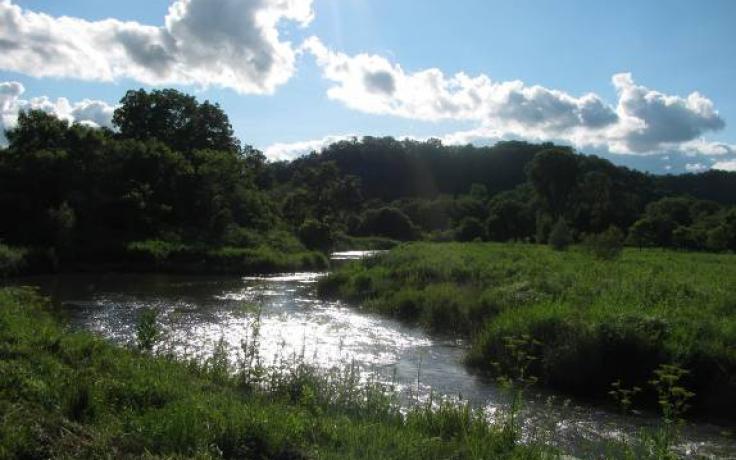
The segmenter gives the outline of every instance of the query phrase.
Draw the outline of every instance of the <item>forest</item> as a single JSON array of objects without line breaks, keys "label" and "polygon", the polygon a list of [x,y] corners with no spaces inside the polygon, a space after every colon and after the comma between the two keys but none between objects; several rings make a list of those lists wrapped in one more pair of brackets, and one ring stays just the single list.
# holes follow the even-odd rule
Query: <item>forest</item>
[{"label": "forest", "polygon": [[555,226],[573,243],[611,231],[627,245],[718,252],[736,250],[736,173],[717,171],[675,176],[657,176],[618,166],[604,159],[575,152],[569,147],[521,142],[501,142],[491,147],[447,146],[436,140],[419,141],[369,137],[342,141],[290,162],[269,162],[262,153],[236,138],[226,113],[217,105],[171,89],[127,91],[114,113],[114,130],[72,124],[40,111],[21,112],[17,126],[6,133],[10,144],[0,151],[0,267],[3,274],[93,269],[100,267],[198,272],[262,272],[324,267],[328,263],[321,254],[333,248],[389,247],[400,241],[509,241],[547,243]]}]

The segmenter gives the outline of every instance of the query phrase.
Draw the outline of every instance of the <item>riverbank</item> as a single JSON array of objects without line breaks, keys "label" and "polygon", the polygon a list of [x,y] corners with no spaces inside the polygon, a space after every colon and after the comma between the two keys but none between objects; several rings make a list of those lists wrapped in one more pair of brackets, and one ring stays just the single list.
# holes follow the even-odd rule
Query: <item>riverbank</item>
[{"label": "riverbank", "polygon": [[345,265],[319,282],[320,295],[358,302],[365,308],[421,325],[436,333],[467,337],[472,345],[466,362],[484,371],[508,373],[519,367],[519,346],[509,348],[509,340],[523,340],[524,351],[531,357],[527,370],[544,385],[571,394],[603,399],[608,397],[613,382],[620,381],[622,386],[643,388],[633,405],[657,405],[656,389],[649,383],[660,364],[675,364],[688,371],[678,384],[696,394],[689,402],[695,415],[733,421],[736,407],[736,256],[652,250],[626,250],[621,260],[600,262],[583,251],[556,252],[542,246],[509,244],[467,243],[434,244],[421,243],[402,246],[375,258]]},{"label": "riverbank", "polygon": [[84,253],[61,259],[55,250],[38,248],[16,248],[0,245],[0,277],[32,275],[66,272],[168,273],[213,275],[218,274],[245,275],[324,270],[330,266],[326,255],[318,251],[309,251],[299,245],[283,248],[276,246],[262,245],[250,247],[226,246],[214,246],[201,243],[175,243],[158,240],[147,240],[120,245],[111,245],[90,249]]},{"label": "riverbank", "polygon": [[117,347],[86,332],[72,332],[58,325],[42,299],[32,289],[0,289],[0,414],[0,458],[94,458],[108,456],[119,458],[261,458],[290,459],[323,458],[391,458],[402,459],[485,458],[540,459],[548,449],[534,445],[519,446],[517,433],[507,428],[488,424],[480,413],[464,407],[442,406],[434,411],[421,405],[402,415],[391,391],[376,385],[359,385],[351,372],[320,373],[304,365],[295,365],[276,372],[261,373],[258,367],[244,366],[234,370],[216,349],[212,357],[202,362],[182,361],[171,356]]}]

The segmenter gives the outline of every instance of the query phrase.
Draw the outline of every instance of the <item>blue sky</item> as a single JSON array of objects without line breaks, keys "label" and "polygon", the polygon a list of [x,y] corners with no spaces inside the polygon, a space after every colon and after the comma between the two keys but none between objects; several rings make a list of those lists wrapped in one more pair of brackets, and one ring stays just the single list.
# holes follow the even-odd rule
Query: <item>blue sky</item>
[{"label": "blue sky", "polygon": [[[0,0],[0,9],[14,12],[0,21],[0,82],[19,82],[23,91],[7,86],[2,122],[10,128],[14,111],[35,105],[69,118],[104,123],[114,105],[128,88],[175,87],[221,104],[228,114],[239,138],[277,157],[291,157],[343,135],[385,135],[441,138],[446,142],[485,144],[508,138],[557,141],[574,145],[581,151],[601,154],[617,162],[660,173],[736,168],[736,27],[736,1],[697,1],[465,0],[202,0],[101,2],[97,0]],[[157,74],[158,65],[148,52],[154,46],[162,46],[167,68]],[[273,63],[266,71],[253,56]],[[252,20],[260,14],[269,14],[271,21]],[[85,100],[100,101],[99,105],[79,104]],[[119,20],[113,24],[98,22],[108,18]],[[20,23],[22,33],[9,32]],[[369,84],[375,75],[380,86]],[[172,16],[172,2],[179,12]]]}]

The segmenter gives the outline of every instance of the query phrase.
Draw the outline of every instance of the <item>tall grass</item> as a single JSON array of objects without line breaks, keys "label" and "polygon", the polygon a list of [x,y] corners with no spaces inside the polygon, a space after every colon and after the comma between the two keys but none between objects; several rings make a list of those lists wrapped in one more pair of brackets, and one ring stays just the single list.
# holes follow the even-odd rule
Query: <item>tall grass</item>
[{"label": "tall grass", "polygon": [[177,273],[216,273],[239,274],[268,273],[311,270],[324,270],[330,265],[324,254],[314,251],[284,251],[274,246],[260,246],[248,248],[227,246],[217,247],[170,242],[159,240],[138,241],[127,244],[125,260],[121,262],[125,269],[140,271],[161,271]]},{"label": "tall grass", "polygon": [[482,414],[467,407],[445,404],[436,410],[424,405],[402,413],[391,390],[377,384],[360,384],[354,366],[320,373],[302,362],[263,370],[257,357],[251,362],[244,353],[239,368],[232,368],[221,350],[203,362],[191,362],[145,350],[119,348],[87,333],[73,332],[58,325],[34,290],[0,289],[0,458],[222,458],[327,459],[374,458],[401,459],[491,458],[526,459],[550,458],[555,452],[539,445],[521,445],[508,439],[500,428],[486,422]]},{"label": "tall grass", "polygon": [[[690,371],[683,383],[697,394],[691,404],[703,415],[733,418],[736,410],[736,256],[665,251],[628,249],[615,261],[600,260],[577,248],[561,253],[542,246],[515,244],[459,243],[443,244],[418,243],[399,247],[384,255],[343,266],[318,284],[321,294],[359,302],[366,308],[422,325],[435,332],[469,337],[471,344],[467,363],[490,372],[511,368],[514,360],[507,346],[507,338],[527,336],[539,343],[539,358],[531,368],[542,384],[580,395],[605,397],[613,381],[620,380],[624,385],[645,387],[654,370],[663,364],[674,363]],[[640,400],[656,402],[655,391],[645,391]]]}]

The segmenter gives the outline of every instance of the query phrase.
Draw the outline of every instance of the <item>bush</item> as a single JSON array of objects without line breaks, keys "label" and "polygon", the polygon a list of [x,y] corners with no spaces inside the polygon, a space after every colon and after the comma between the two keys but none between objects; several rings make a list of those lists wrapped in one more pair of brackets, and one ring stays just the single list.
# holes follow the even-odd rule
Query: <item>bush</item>
[{"label": "bush", "polygon": [[457,230],[456,239],[463,242],[472,241],[478,239],[485,239],[485,230],[481,221],[474,217],[466,217],[461,222]]},{"label": "bush", "polygon": [[140,313],[136,326],[136,338],[138,348],[142,351],[151,352],[160,335],[160,331],[157,322],[158,313],[154,310],[150,308],[145,308]]},{"label": "bush", "polygon": [[623,250],[623,242],[624,236],[622,231],[616,227],[612,226],[602,233],[589,235],[585,238],[584,243],[585,248],[595,257],[602,260],[613,260],[619,257]]},{"label": "bush", "polygon": [[316,250],[327,251],[333,246],[333,240],[330,227],[327,225],[315,219],[306,219],[298,229],[298,236],[302,243],[309,249]]},{"label": "bush", "polygon": [[552,228],[550,232],[548,241],[550,246],[554,249],[559,251],[566,250],[568,246],[572,243],[572,237],[571,232],[564,218],[560,218]]},{"label": "bush", "polygon": [[10,276],[20,274],[21,270],[26,267],[26,258],[27,252],[23,249],[10,247],[2,244],[0,244],[0,277]]},{"label": "bush", "polygon": [[415,239],[418,235],[418,231],[409,217],[397,208],[391,207],[385,207],[378,209],[372,209],[365,212],[360,229],[360,233],[364,235],[376,235],[403,241]]}]

